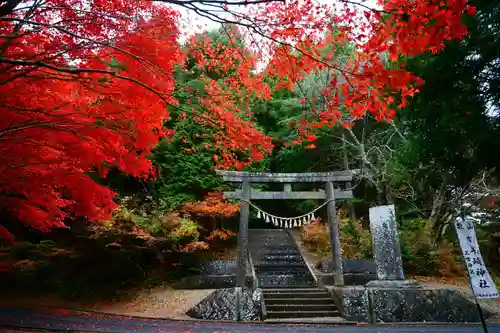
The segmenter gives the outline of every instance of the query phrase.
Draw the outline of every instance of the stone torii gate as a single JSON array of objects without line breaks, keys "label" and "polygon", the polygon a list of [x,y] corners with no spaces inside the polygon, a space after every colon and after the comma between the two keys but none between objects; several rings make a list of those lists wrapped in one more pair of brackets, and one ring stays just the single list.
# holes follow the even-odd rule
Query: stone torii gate
[{"label": "stone torii gate", "polygon": [[[352,171],[321,172],[305,173],[273,173],[228,171],[216,170],[217,175],[221,176],[225,182],[242,183],[241,189],[224,193],[224,199],[240,199],[240,217],[238,239],[236,294],[237,320],[239,320],[241,292],[244,285],[245,287],[248,250],[248,227],[250,200],[275,199],[321,199],[326,200],[328,220],[332,247],[332,252],[335,268],[335,285],[341,286],[344,284],[338,222],[336,218],[335,199],[344,199],[352,203],[353,196],[351,187],[352,177]],[[325,183],[325,190],[315,191],[292,191],[292,183]],[[257,191],[251,188],[251,183],[284,183],[283,191]]]}]

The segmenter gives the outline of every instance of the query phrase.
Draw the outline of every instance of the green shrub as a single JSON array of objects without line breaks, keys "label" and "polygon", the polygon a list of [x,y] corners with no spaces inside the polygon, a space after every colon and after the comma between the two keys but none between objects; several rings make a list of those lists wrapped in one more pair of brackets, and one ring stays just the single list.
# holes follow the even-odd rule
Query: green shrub
[{"label": "green shrub", "polygon": [[411,220],[409,221],[405,221],[399,228],[401,252],[406,272],[419,275],[435,275],[438,271],[438,264],[436,260],[436,255],[433,243],[433,234],[432,225],[425,220]]},{"label": "green shrub", "polygon": [[182,219],[179,226],[178,226],[168,234],[172,237],[180,239],[185,238],[191,238],[195,240],[198,240],[200,236],[199,230],[199,224],[194,221],[187,219]]},{"label": "green shrub", "polygon": [[340,220],[339,228],[342,252],[344,257],[348,259],[363,259],[372,258],[372,240],[370,231],[363,229],[361,221],[354,221],[349,218],[345,218]]},{"label": "green shrub", "polygon": [[464,271],[460,259],[460,253],[458,248],[451,242],[443,238],[439,242],[435,242],[436,238],[435,232],[430,222],[426,220],[406,220],[399,228],[401,250],[405,273],[426,276],[433,276],[452,277],[463,276]]}]

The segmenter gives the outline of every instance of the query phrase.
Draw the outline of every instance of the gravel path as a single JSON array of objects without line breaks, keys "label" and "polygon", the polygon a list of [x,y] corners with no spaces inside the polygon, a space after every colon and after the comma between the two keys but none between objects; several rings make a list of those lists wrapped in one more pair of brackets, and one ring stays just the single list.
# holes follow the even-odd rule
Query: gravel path
[{"label": "gravel path", "polygon": [[0,297],[0,306],[7,307],[46,307],[65,308],[103,312],[105,313],[153,318],[189,319],[185,314],[187,310],[215,291],[211,289],[191,290],[178,290],[165,286],[163,287],[156,287],[149,290],[142,290],[134,295],[126,299],[107,302],[97,302],[93,303],[83,302],[73,302],[50,296],[45,296],[35,297],[31,295],[21,295],[17,294],[4,297]]},{"label": "gravel path", "polygon": [[159,287],[147,291],[143,291],[131,301],[123,302],[118,302],[110,304],[100,304],[93,308],[95,311],[124,315],[149,317],[152,318],[164,318],[185,319],[190,318],[185,315],[186,311],[195,305],[214,291],[213,289],[189,290],[179,290],[163,287]]}]

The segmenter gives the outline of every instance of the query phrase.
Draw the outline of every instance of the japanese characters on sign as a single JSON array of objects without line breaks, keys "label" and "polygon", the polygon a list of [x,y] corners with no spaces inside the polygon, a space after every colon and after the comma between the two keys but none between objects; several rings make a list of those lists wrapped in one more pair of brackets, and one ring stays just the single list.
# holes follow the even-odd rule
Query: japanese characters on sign
[{"label": "japanese characters on sign", "polygon": [[469,273],[472,290],[476,298],[481,299],[490,299],[500,297],[497,289],[483,261],[479,248],[476,236],[474,221],[465,219],[457,219],[455,225],[462,253]]}]

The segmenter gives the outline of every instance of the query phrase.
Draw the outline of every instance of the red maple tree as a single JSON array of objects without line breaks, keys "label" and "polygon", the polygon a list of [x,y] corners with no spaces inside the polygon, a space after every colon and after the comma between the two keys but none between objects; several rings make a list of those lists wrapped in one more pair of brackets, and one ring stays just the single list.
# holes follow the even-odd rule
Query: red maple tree
[{"label": "red maple tree", "polygon": [[212,78],[208,75],[202,75],[200,79],[205,82],[205,95],[201,96],[193,95],[190,102],[200,106],[207,112],[195,115],[195,121],[205,126],[215,128],[218,134],[214,135],[211,145],[217,153],[214,157],[216,167],[224,169],[233,167],[239,170],[263,159],[273,148],[271,137],[265,135],[255,127],[251,111],[252,103],[257,100],[271,100],[271,90],[265,82],[263,73],[252,72],[258,60],[247,48],[240,46],[241,36],[235,27],[224,27],[228,40],[228,44],[215,43],[207,33],[202,34],[192,38],[188,46],[187,52],[195,59],[199,69],[203,69],[207,73],[215,74],[217,78]]},{"label": "red maple tree", "polygon": [[[405,69],[404,58],[428,51],[437,52],[443,48],[446,40],[463,38],[467,31],[461,20],[462,14],[473,15],[475,10],[464,0],[380,0],[378,8],[368,8],[364,3],[345,0],[329,5],[322,5],[311,0],[185,1],[164,1],[96,0],[85,2],[73,0],[7,0],[0,5],[0,148],[0,210],[34,228],[42,230],[64,226],[64,218],[72,216],[87,216],[91,221],[106,218],[115,205],[112,192],[92,180],[90,173],[96,170],[105,175],[108,168],[114,166],[135,177],[150,177],[153,172],[147,156],[160,138],[172,134],[161,125],[168,116],[167,106],[175,107],[173,69],[176,64],[182,64],[183,55],[178,46],[178,14],[163,4],[166,2],[192,10],[216,22],[236,24],[253,52],[242,53],[239,47],[214,45],[201,38],[187,49],[201,64],[217,71],[237,71],[223,80],[206,79],[207,97],[192,99],[209,111],[197,119],[201,123],[221,129],[222,134],[213,141],[220,153],[213,159],[220,166],[241,168],[263,158],[272,148],[270,140],[253,126],[249,103],[255,98],[270,99],[270,92],[256,68],[263,59],[270,59],[266,69],[284,87],[290,88],[307,74],[327,70],[340,73],[341,80],[333,79],[323,92],[328,103],[324,109],[315,111],[315,119],[297,123],[301,141],[314,141],[313,128],[340,123],[346,126],[369,111],[382,120],[392,118],[397,110],[405,106],[408,98],[417,92],[421,80]],[[334,51],[324,54],[325,46],[349,41],[356,46],[355,56],[346,64],[336,63]],[[247,152],[246,160],[242,162],[234,151]]]},{"label": "red maple tree", "polygon": [[[396,0],[378,1],[377,7],[369,7],[363,2],[340,0],[333,6],[320,5],[312,1],[292,1],[285,4],[269,3],[254,12],[262,22],[259,28],[247,27],[249,34],[268,38],[270,45],[265,49],[274,52],[266,71],[280,81],[281,86],[289,89],[307,75],[327,70],[332,73],[330,83],[320,92],[327,102],[323,110],[313,110],[314,116],[312,120],[295,123],[300,135],[293,143],[310,142],[316,139],[313,133],[314,128],[329,127],[339,123],[343,126],[351,126],[352,122],[371,112],[380,121],[391,120],[397,111],[407,105],[409,97],[414,95],[423,81],[405,68],[405,58],[427,52],[436,53],[443,49],[445,40],[462,39],[468,31],[462,20],[463,15],[475,15],[475,8],[467,4],[467,0]],[[327,48],[332,45],[344,45],[347,41],[356,48],[353,57],[345,64],[336,59],[335,48]],[[303,100],[304,105],[310,101]]]},{"label": "red maple tree", "polygon": [[55,227],[64,227],[66,217],[85,216],[94,221],[108,217],[115,205],[112,190],[93,181],[90,173],[97,171],[105,175],[110,167],[115,166],[134,177],[148,177],[152,174],[151,164],[147,157],[159,138],[169,134],[162,126],[163,120],[167,119],[166,103],[175,103],[171,96],[175,83],[172,76],[173,66],[183,60],[176,39],[178,35],[175,11],[146,3],[96,1],[90,8],[84,9],[82,4],[59,1],[46,1],[38,7],[21,10],[3,19],[0,65],[0,104],[2,115],[0,119],[0,210],[36,229],[45,231]]}]

